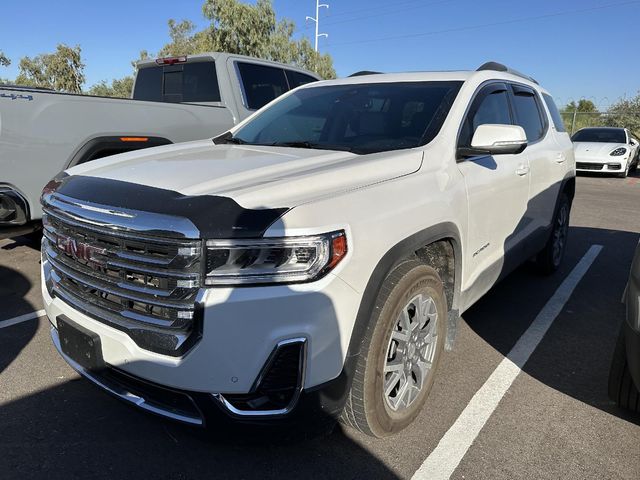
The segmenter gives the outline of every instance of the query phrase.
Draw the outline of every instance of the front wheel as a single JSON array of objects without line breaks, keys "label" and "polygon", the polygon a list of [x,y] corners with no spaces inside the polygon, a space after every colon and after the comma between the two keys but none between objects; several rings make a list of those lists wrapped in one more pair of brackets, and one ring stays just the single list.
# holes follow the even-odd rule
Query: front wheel
[{"label": "front wheel", "polygon": [[536,258],[536,263],[540,271],[545,274],[550,274],[556,271],[562,262],[565,252],[568,238],[570,209],[570,201],[567,193],[562,193],[559,202],[553,222],[551,235],[544,248],[538,254]]},{"label": "front wheel", "polygon": [[342,422],[372,436],[381,437],[396,433],[410,424],[422,409],[434,380],[434,375],[442,354],[446,331],[447,305],[440,277],[434,269],[416,260],[408,260],[394,269],[385,280],[373,310],[373,314],[361,348],[351,389],[341,418]]}]

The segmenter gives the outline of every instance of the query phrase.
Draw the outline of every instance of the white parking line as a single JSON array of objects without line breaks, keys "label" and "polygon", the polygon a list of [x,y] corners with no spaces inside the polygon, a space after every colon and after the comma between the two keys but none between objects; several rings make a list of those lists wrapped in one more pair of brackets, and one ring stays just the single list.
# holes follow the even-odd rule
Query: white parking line
[{"label": "white parking line", "polygon": [[15,325],[24,322],[41,317],[46,315],[45,310],[39,310],[34,312],[29,313],[16,317],[5,320],[0,320],[0,329]]},{"label": "white parking line", "polygon": [[572,271],[565,279],[509,353],[502,361],[483,385],[476,393],[467,406],[413,476],[412,480],[445,480],[450,478],[483,427],[523,367],[569,299],[573,291],[602,249],[601,245],[592,245]]}]

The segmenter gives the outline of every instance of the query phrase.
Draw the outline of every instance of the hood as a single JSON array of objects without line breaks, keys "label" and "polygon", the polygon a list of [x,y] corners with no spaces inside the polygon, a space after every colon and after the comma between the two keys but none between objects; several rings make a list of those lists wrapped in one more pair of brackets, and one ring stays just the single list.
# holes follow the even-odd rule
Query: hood
[{"label": "hood", "polygon": [[186,196],[209,195],[218,195],[232,198],[245,208],[257,208],[292,207],[318,199],[410,174],[419,170],[422,162],[422,152],[413,150],[358,155],[348,152],[292,148],[240,145],[214,145],[211,140],[199,141],[135,151],[98,160],[72,168],[67,172],[71,175],[82,175],[116,180],[176,191]]},{"label": "hood", "polygon": [[[623,147],[630,151],[630,146],[623,143],[614,143],[592,142],[573,142],[575,157],[584,158],[589,158],[600,159],[608,157],[613,150]],[[610,157],[615,159],[617,157]]]}]

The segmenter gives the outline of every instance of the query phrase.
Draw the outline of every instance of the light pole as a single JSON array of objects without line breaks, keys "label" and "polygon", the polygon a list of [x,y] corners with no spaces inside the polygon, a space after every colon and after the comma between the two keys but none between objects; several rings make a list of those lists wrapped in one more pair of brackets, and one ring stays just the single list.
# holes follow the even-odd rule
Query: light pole
[{"label": "light pole", "polygon": [[324,33],[319,33],[319,9],[322,7],[329,8],[329,4],[320,4],[320,0],[316,0],[316,10],[315,17],[306,16],[306,20],[310,20],[315,22],[315,51],[318,52],[318,37],[328,37],[328,34]]}]

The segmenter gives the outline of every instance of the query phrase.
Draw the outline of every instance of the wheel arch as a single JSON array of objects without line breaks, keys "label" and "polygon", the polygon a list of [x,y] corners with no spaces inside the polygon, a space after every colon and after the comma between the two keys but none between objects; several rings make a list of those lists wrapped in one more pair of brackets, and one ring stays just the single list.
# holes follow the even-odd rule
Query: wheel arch
[{"label": "wheel arch", "polygon": [[93,137],[85,141],[74,153],[63,170],[92,160],[119,153],[123,153],[136,150],[174,143],[165,137],[142,135],[120,134],[122,135],[113,135]]},{"label": "wheel arch", "polygon": [[[375,302],[383,282],[389,273],[398,265],[408,258],[416,257],[436,269],[440,275],[444,275],[443,280],[449,311],[446,348],[452,349],[459,308],[462,261],[461,235],[456,225],[451,222],[443,222],[422,230],[399,242],[387,251],[378,262],[365,287],[357,314],[349,345],[345,362],[345,370],[349,365],[359,355],[363,338],[370,322]],[[442,261],[441,254],[454,255],[452,260],[449,255],[446,262]]]}]

